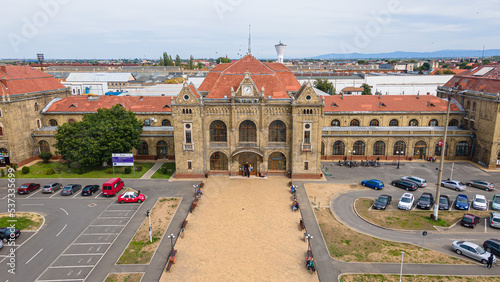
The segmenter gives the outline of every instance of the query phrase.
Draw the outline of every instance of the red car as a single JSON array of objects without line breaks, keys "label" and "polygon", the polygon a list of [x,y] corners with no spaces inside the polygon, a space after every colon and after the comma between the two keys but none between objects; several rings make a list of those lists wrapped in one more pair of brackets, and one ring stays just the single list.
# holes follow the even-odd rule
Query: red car
[{"label": "red car", "polygon": [[133,202],[140,203],[144,201],[145,199],[145,195],[143,194],[138,193],[134,192],[126,192],[126,193],[119,195],[118,200],[119,203],[128,203]]},{"label": "red car", "polygon": [[40,184],[34,183],[24,183],[26,184],[22,184],[18,189],[18,193],[21,194],[28,194],[35,190],[40,188]]},{"label": "red car", "polygon": [[473,214],[465,213],[461,221],[461,225],[468,227],[474,228],[479,222],[480,218],[477,216]]}]

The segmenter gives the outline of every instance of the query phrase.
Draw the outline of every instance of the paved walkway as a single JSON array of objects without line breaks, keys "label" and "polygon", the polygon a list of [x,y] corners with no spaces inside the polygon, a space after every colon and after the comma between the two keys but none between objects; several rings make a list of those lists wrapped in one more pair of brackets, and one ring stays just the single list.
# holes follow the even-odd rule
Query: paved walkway
[{"label": "paved walkway", "polygon": [[157,161],[154,166],[145,173],[140,179],[150,179],[158,169],[160,169],[163,164],[167,162],[165,161]]}]

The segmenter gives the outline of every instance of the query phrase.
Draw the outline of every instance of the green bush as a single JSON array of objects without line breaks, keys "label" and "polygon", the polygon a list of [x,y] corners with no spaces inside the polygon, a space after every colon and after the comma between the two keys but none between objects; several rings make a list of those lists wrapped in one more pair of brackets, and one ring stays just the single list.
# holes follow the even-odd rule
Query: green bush
[{"label": "green bush", "polygon": [[2,167],[1,171],[0,169],[1,177],[4,177],[5,175],[5,171]]},{"label": "green bush", "polygon": [[84,174],[85,172],[85,171],[84,167],[81,167],[81,166],[76,169],[77,174]]},{"label": "green bush", "polygon": [[52,156],[53,155],[49,152],[43,152],[45,153],[40,153],[39,157],[43,160],[44,163],[48,163],[50,159]]},{"label": "green bush", "polygon": [[48,168],[45,172],[46,175],[51,175],[55,174],[55,170],[52,168]]},{"label": "green bush", "polygon": [[142,171],[143,170],[143,166],[141,165],[137,165],[136,167],[135,165],[135,170],[138,171]]},{"label": "green bush", "polygon": [[124,168],[124,173],[126,174],[130,174],[132,172],[132,168],[128,166]]},{"label": "green bush", "polygon": [[17,171],[18,166],[15,162],[12,167],[14,170],[15,171]]},{"label": "green bush", "polygon": [[159,169],[159,173],[162,174],[166,175],[166,174],[170,173],[169,172],[167,167],[163,167]]},{"label": "green bush", "polygon": [[113,169],[111,168],[107,168],[105,172],[108,174],[113,174]]},{"label": "green bush", "polygon": [[24,166],[22,169],[22,173],[24,174],[28,174],[30,172],[30,168],[28,166]]}]

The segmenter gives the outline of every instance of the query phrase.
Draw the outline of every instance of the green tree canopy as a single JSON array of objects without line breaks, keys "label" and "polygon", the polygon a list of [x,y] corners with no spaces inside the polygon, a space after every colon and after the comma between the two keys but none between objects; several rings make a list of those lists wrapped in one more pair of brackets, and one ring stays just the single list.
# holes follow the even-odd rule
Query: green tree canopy
[{"label": "green tree canopy", "polygon": [[181,59],[179,55],[176,55],[175,64],[177,66],[181,66]]},{"label": "green tree canopy", "polygon": [[111,162],[111,153],[129,153],[134,147],[137,148],[139,144],[140,133],[142,132],[142,122],[135,118],[134,113],[125,109],[121,105],[116,105],[109,109],[98,109],[97,113],[90,114],[86,114],[81,122],[67,123],[58,127],[55,137],[57,141],[55,147],[58,151],[68,163],[75,162],[87,166],[99,166],[104,162]]},{"label": "green tree canopy", "polygon": [[190,58],[188,62],[187,68],[190,69],[194,69],[194,59],[192,55],[190,55]]},{"label": "green tree canopy", "polygon": [[316,79],[314,82],[314,87],[315,87],[320,90],[331,95],[336,95],[335,90],[332,83],[327,80],[329,79]]},{"label": "green tree canopy", "polygon": [[371,88],[368,84],[364,83],[363,85],[362,83],[363,92],[362,90],[362,95],[372,95]]},{"label": "green tree canopy", "polygon": [[231,63],[231,59],[223,57],[219,57],[218,59],[217,57],[217,61],[216,59],[217,64],[224,63]]}]

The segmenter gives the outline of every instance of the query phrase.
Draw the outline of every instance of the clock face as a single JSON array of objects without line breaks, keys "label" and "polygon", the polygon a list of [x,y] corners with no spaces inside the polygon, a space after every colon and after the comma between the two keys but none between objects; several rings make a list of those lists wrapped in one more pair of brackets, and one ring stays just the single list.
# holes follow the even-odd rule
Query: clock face
[{"label": "clock face", "polygon": [[245,94],[250,94],[251,92],[251,87],[249,86],[245,86],[243,90]]}]

